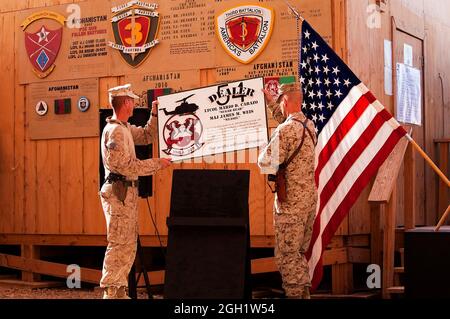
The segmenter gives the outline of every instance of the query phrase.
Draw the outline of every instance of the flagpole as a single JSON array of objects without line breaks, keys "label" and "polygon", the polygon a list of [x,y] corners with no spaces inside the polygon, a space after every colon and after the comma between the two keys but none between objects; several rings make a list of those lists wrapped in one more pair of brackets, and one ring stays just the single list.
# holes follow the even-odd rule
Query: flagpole
[{"label": "flagpole", "polygon": [[294,15],[303,22],[304,20],[304,19],[290,3],[286,0],[284,0],[284,1]]},{"label": "flagpole", "polygon": [[450,204],[442,217],[439,222],[435,229],[435,230],[437,233],[442,226],[446,220],[447,218],[450,214]]},{"label": "flagpole", "polygon": [[292,5],[286,0],[284,0],[284,1],[291,11],[292,14],[295,15],[296,19],[297,34],[297,38],[299,42],[297,48],[298,69],[298,82],[301,86],[300,79],[301,70],[300,67],[300,63],[301,57],[300,59],[301,45],[300,41],[301,31],[300,22],[302,22],[303,24],[304,19]]},{"label": "flagpole", "polygon": [[[431,167],[446,184],[448,188],[449,186],[450,188],[450,182],[449,180],[444,174],[434,163],[431,159],[413,139],[409,134],[406,134],[406,137],[412,145],[420,154]],[[438,224],[435,229],[435,231],[439,231],[440,227],[443,225],[447,218],[450,214],[450,206],[449,206],[440,220]]]},{"label": "flagpole", "polygon": [[436,166],[432,160],[422,149],[413,139],[409,134],[406,134],[406,137],[411,143],[414,147],[426,161],[431,167],[447,185],[449,188],[450,186],[450,182],[449,180],[440,169]]}]

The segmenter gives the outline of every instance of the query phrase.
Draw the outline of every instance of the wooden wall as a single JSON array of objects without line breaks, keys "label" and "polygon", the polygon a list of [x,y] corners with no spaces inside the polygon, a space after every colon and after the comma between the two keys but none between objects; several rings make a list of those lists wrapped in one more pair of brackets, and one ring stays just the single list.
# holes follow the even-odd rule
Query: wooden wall
[{"label": "wooden wall", "polygon": [[[423,70],[422,74],[424,95],[423,118],[423,126],[414,128],[413,137],[437,164],[438,158],[437,150],[433,140],[450,136],[449,114],[450,84],[450,57],[447,52],[450,44],[450,2],[438,0],[425,1],[421,0],[392,0],[386,1],[386,11],[380,13],[380,25],[373,28],[367,26],[375,21],[370,20],[374,13],[372,6],[380,1],[370,0],[347,0],[348,59],[351,67],[360,78],[375,94],[379,99],[392,113],[395,109],[394,96],[385,95],[384,84],[384,39],[389,40],[393,42],[395,62],[403,62],[403,42],[414,46],[414,54],[423,56]],[[437,222],[437,176],[416,153],[416,189],[415,193],[416,203],[415,208],[417,225],[432,224]],[[362,203],[367,197],[364,193],[359,200],[360,207],[366,207],[362,210],[353,209],[350,218],[351,232],[358,231],[366,232],[370,224],[367,205]],[[403,223],[403,175],[398,182],[397,220],[399,225]],[[421,61],[414,61],[414,67],[421,68]],[[439,73],[443,78],[444,90],[442,91]]]},{"label": "wooden wall", "polygon": [[[26,118],[26,87],[18,84],[16,52],[19,48],[14,47],[14,36],[22,30],[16,30],[15,12],[23,9],[74,2],[69,0],[25,0],[21,1],[0,1],[0,70],[2,77],[0,92],[0,117],[2,121],[0,128],[0,233],[37,234],[105,234],[105,224],[98,197],[98,138],[83,138],[34,141],[30,140]],[[405,11],[401,1],[393,1],[389,11],[382,15],[382,29],[370,30],[365,27],[367,5],[375,1],[363,0],[333,0],[333,43],[338,53],[348,60],[358,76],[370,87],[388,108],[393,109],[393,99],[383,94],[383,39],[390,39],[390,12],[399,14]],[[441,121],[443,116],[448,116],[441,104],[441,94],[437,75],[440,71],[446,80],[450,79],[450,60],[445,53],[446,40],[450,38],[450,27],[445,20],[444,10],[450,7],[445,1],[410,1],[419,4],[420,15],[414,14],[409,19],[416,19],[426,30],[425,48],[426,52],[426,74],[425,87],[427,91],[425,148],[436,159],[432,138],[449,135],[450,128]],[[200,168],[251,169],[250,213],[252,236],[273,236],[272,219],[272,208],[273,198],[256,164],[211,164],[212,158],[205,158],[203,164],[177,164],[172,168]],[[157,174],[154,180],[154,196],[150,200],[150,206],[161,235],[168,234],[165,222],[169,209],[171,169]],[[338,232],[342,234],[370,234],[369,209],[367,201],[369,187],[354,207]],[[426,168],[424,182],[431,186],[426,188],[425,203],[427,210],[432,212],[435,207],[435,176]],[[99,78],[99,91],[100,105],[107,105],[107,88],[124,83],[123,77]],[[141,233],[155,235],[155,229],[151,222],[146,201],[139,202]],[[201,85],[214,83],[214,70],[200,70]],[[235,158],[252,156],[248,151],[234,153]],[[436,213],[426,214],[426,221],[434,222]],[[450,101],[450,90],[445,90],[445,100]],[[440,4],[436,8],[431,3]]]}]

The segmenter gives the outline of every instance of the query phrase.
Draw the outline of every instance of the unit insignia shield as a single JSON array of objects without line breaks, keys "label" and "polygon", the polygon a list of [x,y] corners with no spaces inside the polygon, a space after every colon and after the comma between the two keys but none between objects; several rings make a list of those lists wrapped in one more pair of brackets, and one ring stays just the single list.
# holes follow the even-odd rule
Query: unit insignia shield
[{"label": "unit insignia shield", "polygon": [[229,9],[217,17],[216,30],[220,42],[228,54],[241,63],[247,64],[254,60],[264,49],[269,41],[273,27],[273,19],[274,15],[272,9],[254,5],[246,5]]},{"label": "unit insignia shield", "polygon": [[131,1],[123,5],[112,8],[113,15],[112,20],[112,27],[116,43],[109,41],[109,45],[113,48],[120,51],[122,57],[131,67],[138,67],[148,56],[152,48],[160,42],[157,38],[160,18],[158,12],[156,12],[157,4],[152,4],[141,1]]}]

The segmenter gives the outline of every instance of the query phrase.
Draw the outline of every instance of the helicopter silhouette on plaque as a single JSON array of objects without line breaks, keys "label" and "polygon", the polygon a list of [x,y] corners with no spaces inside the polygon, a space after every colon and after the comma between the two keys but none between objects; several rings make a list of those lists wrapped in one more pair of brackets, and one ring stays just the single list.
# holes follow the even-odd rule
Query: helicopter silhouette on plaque
[{"label": "helicopter silhouette on plaque", "polygon": [[198,104],[192,103],[188,103],[187,100],[195,95],[196,94],[192,94],[180,100],[176,101],[176,103],[181,103],[180,105],[176,106],[176,108],[172,111],[168,112],[166,108],[161,108],[160,110],[164,111],[164,112],[166,116],[177,115],[182,115],[191,113],[195,113],[199,108]]},{"label": "helicopter silhouette on plaque", "polygon": [[164,141],[167,148],[163,150],[167,155],[176,156],[185,156],[193,153],[201,148],[205,144],[200,140],[203,132],[203,126],[199,118],[194,114],[199,108],[198,104],[188,102],[187,100],[196,94],[192,94],[182,99],[175,102],[180,103],[173,111],[169,111],[165,108],[161,108],[160,111],[164,111],[165,116],[170,116],[166,122],[163,131]]}]

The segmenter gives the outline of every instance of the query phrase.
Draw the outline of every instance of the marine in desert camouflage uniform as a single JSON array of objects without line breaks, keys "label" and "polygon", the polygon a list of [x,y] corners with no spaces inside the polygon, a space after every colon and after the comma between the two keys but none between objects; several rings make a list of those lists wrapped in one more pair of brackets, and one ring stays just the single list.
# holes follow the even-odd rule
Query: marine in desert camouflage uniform
[{"label": "marine in desert camouflage uniform", "polygon": [[305,254],[310,242],[317,200],[317,192],[314,179],[314,165],[315,131],[313,122],[307,119],[300,109],[302,98],[299,86],[295,84],[289,84],[280,86],[280,96],[276,102],[271,99],[267,90],[265,93],[269,108],[272,112],[274,119],[281,123],[277,128],[272,136],[271,141],[261,153],[258,160],[258,164],[264,174],[276,174],[279,165],[288,160],[301,143],[304,127],[301,122],[305,123],[311,134],[306,131],[304,137],[304,143],[300,152],[286,168],[286,192],[287,198],[285,202],[280,202],[275,194],[274,210],[275,246],[275,259],[283,281],[283,287],[288,298],[309,298],[310,277],[308,264]]},{"label": "marine in desert camouflage uniform", "polygon": [[[101,150],[106,179],[107,180],[100,190],[100,197],[106,221],[108,245],[105,254],[101,281],[100,286],[105,288],[103,298],[107,299],[122,298],[127,298],[126,288],[128,285],[127,278],[135,259],[137,243],[138,227],[138,213],[137,209],[138,195],[137,182],[138,176],[151,175],[170,165],[170,160],[154,159],[140,160],[136,158],[135,145],[146,145],[151,143],[156,133],[156,125],[152,115],[145,127],[137,127],[128,123],[128,118],[132,116],[134,105],[134,99],[138,97],[131,91],[130,85],[126,85],[109,89],[110,102],[114,110],[114,116],[107,119],[107,124],[103,131],[101,141]],[[122,187],[122,193],[116,193],[111,176],[118,176],[123,179],[128,187]],[[153,110],[157,103],[153,102]]]}]

